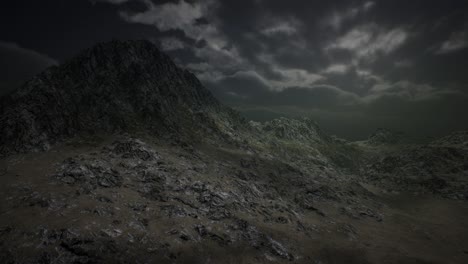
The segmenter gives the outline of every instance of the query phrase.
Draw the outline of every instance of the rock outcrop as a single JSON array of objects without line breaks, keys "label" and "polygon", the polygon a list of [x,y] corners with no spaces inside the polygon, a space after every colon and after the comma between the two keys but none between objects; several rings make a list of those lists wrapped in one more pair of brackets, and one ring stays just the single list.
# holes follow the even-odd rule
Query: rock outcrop
[{"label": "rock outcrop", "polygon": [[250,124],[256,131],[264,136],[282,140],[296,141],[306,143],[304,142],[315,143],[321,143],[326,142],[331,140],[329,136],[327,135],[321,130],[316,122],[310,118],[305,117],[300,119],[294,119],[282,118],[276,119],[262,123],[255,122],[251,121]]},{"label": "rock outcrop", "polygon": [[459,131],[453,133],[449,135],[436,140],[432,142],[431,141],[431,145],[440,146],[451,146],[459,148],[468,148],[468,131]]}]

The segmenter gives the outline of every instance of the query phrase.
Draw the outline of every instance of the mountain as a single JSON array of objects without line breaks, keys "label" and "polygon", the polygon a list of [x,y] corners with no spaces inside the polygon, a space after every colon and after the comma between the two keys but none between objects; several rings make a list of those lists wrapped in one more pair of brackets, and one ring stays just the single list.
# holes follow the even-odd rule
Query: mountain
[{"label": "mountain", "polygon": [[256,129],[259,134],[276,138],[277,139],[291,140],[293,141],[306,142],[317,143],[324,142],[329,140],[328,136],[322,132],[317,123],[313,120],[305,117],[300,119],[292,119],[282,118],[276,119],[262,123],[255,122],[251,121],[251,125]]},{"label": "mountain", "polygon": [[145,128],[156,134],[173,133],[191,138],[206,134],[217,135],[220,126],[231,126],[225,122],[242,122],[241,118],[233,111],[221,105],[193,74],[176,66],[168,56],[162,53],[149,41],[113,41],[98,45],[83,52],[71,60],[57,67],[53,67],[29,81],[21,88],[7,97],[2,99],[0,117],[0,145],[4,153],[10,150],[18,151],[41,150],[49,149],[50,145],[62,139],[71,137],[81,132],[113,131]]},{"label": "mountain", "polygon": [[393,145],[397,144],[402,143],[403,138],[403,134],[400,132],[395,132],[388,129],[382,128],[378,128],[375,132],[370,135],[367,140],[361,141],[359,142],[361,143],[370,146],[376,146]]},{"label": "mountain", "polygon": [[415,192],[428,193],[434,193],[452,199],[463,199],[467,198],[468,182],[466,175],[468,171],[468,150],[466,143],[466,132],[459,132],[429,143],[430,144],[411,145],[407,144],[388,152],[371,162],[366,173],[373,178],[373,183],[381,185],[391,188]]},{"label": "mountain", "polygon": [[467,263],[468,197],[466,133],[461,132],[424,145],[410,144],[400,141],[400,135],[379,128],[367,141],[351,142],[328,135],[310,118],[289,119],[281,118],[262,123],[246,121],[235,111],[219,103],[193,74],[179,67],[148,41],[113,41],[96,45],[61,65],[46,70],[0,101],[0,263]]},{"label": "mountain", "polygon": [[448,146],[461,147],[468,148],[468,131],[457,131],[459,132],[451,133],[453,134],[441,138],[432,142],[431,141],[431,145],[442,146]]}]

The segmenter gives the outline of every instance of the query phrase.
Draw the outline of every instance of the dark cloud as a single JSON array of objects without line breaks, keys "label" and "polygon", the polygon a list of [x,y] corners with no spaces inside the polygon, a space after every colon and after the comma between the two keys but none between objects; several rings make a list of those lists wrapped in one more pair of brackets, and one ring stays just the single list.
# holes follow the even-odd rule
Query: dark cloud
[{"label": "dark cloud", "polygon": [[468,29],[465,31],[457,32],[453,32],[449,39],[443,42],[440,46],[436,51],[437,54],[445,54],[455,52],[463,49],[468,48]]},{"label": "dark cloud", "polygon": [[[66,6],[58,0],[48,0],[26,4],[25,0],[13,3],[14,10],[0,16],[1,27],[14,21],[24,33],[33,27],[43,35],[31,33],[29,39],[8,29],[6,38],[57,58],[62,59],[95,42],[116,38],[149,38],[171,56],[178,64],[191,70],[224,102],[240,110],[250,117],[260,119],[282,116],[312,115],[327,129],[343,137],[363,137],[376,127],[388,127],[400,130],[428,135],[444,134],[456,129],[468,129],[460,112],[466,112],[468,88],[468,4],[464,1],[453,0],[441,1],[413,0],[379,1],[375,0],[325,1],[293,0],[235,0],[69,0]],[[36,14],[38,9],[42,12],[40,18]],[[53,9],[44,9],[45,4]]]},{"label": "dark cloud", "polygon": [[45,55],[39,53],[35,51],[23,48],[14,43],[4,42],[0,41],[0,64],[0,96],[16,88],[20,85],[27,79],[42,71],[46,68],[57,64],[57,61]]},{"label": "dark cloud", "polygon": [[105,2],[113,4],[121,4],[131,1],[129,0],[91,0],[94,2]]}]

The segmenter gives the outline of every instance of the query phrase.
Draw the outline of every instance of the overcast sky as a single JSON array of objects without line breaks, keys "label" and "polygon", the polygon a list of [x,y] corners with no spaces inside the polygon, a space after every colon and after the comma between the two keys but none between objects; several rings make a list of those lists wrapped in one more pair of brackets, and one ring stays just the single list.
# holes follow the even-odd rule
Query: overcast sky
[{"label": "overcast sky", "polygon": [[468,130],[468,1],[458,0],[405,0],[379,1],[245,0],[165,1],[143,0],[16,0],[2,2],[0,10],[0,93],[10,90],[43,69],[72,57],[79,51],[96,43],[113,39],[149,39],[170,55],[178,64],[193,71],[221,101],[241,111],[248,119],[265,120],[281,116],[312,116],[327,132],[351,139],[363,138],[380,126],[424,137],[445,135],[455,130]]}]

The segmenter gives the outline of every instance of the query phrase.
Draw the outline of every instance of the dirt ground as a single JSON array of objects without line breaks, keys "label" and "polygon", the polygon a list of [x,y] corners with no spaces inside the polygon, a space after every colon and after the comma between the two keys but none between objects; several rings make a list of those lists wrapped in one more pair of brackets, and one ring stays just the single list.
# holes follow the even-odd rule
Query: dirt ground
[{"label": "dirt ground", "polygon": [[[247,201],[231,208],[227,217],[215,220],[198,206],[192,193],[186,190],[162,200],[147,199],[141,195],[133,180],[124,178],[123,184],[117,187],[97,188],[88,193],[81,193],[76,185],[62,184],[54,178],[59,164],[68,158],[88,154],[113,141],[105,140],[99,143],[81,144],[62,144],[47,152],[11,156],[0,161],[0,263],[64,263],[69,260],[78,263],[110,263],[114,262],[133,263],[376,263],[468,263],[468,203],[431,196],[419,196],[403,193],[388,193],[372,185],[360,183],[365,192],[359,195],[359,204],[345,200],[315,200],[313,209],[299,210],[288,195],[266,196],[267,190],[260,190]],[[173,189],[179,187],[176,180],[188,178],[188,184],[201,181],[228,193],[235,188],[236,181],[230,180],[238,160],[250,156],[250,154],[225,151],[215,151],[210,147],[197,147],[195,156],[192,151],[158,142],[152,145],[164,159],[174,183]],[[166,214],[166,209],[180,207],[195,213]],[[371,211],[353,211],[354,206],[360,206],[361,201]],[[264,168],[276,165],[260,164],[256,174],[261,174]],[[265,186],[278,189],[274,182]],[[243,230],[240,223],[248,223]],[[290,193],[297,192],[291,186]]]}]

